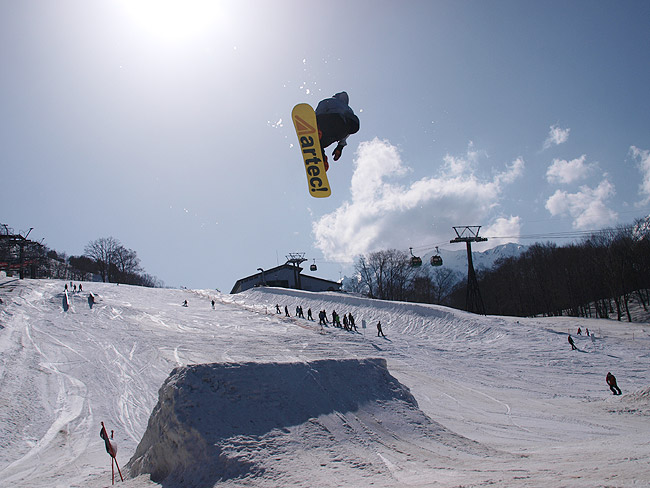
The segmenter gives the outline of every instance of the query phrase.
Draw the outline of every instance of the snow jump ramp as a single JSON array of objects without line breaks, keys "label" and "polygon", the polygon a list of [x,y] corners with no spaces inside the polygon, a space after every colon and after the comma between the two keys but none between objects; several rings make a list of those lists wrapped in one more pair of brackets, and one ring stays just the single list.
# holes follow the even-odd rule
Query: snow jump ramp
[{"label": "snow jump ramp", "polygon": [[488,456],[494,452],[475,442],[451,432],[422,413],[410,391],[389,373],[384,359],[349,359],[291,363],[222,363],[194,365],[175,368],[160,389],[158,402],[151,415],[146,431],[127,467],[131,477],[149,474],[152,480],[168,487],[210,487],[216,484],[247,480],[246,484],[269,486],[317,486],[328,486],[355,485],[395,486],[401,482],[410,483],[450,475],[447,461]]}]

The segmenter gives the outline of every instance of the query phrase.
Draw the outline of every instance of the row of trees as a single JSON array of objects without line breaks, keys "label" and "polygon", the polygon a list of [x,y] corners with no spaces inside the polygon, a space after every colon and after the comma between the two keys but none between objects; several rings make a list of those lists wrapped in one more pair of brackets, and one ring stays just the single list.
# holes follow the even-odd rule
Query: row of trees
[{"label": "row of trees", "polygon": [[142,271],[136,252],[121,245],[119,241],[111,236],[104,238],[100,238],[87,244],[84,250],[84,256],[74,261],[79,266],[83,266],[92,269],[102,277],[102,281],[107,282],[125,282]]},{"label": "row of trees", "polygon": [[365,294],[370,297],[387,300],[408,301],[439,304],[448,304],[448,299],[460,277],[458,273],[448,268],[437,268],[426,273],[420,268],[413,268],[411,264],[410,255],[405,252],[394,249],[390,249],[359,256],[355,263],[356,280],[350,286],[352,291]]},{"label": "row of trees", "polygon": [[155,277],[145,273],[136,252],[123,246],[118,240],[112,237],[99,238],[86,244],[83,255],[67,257],[66,254],[51,250],[42,244],[27,239],[19,234],[14,235],[12,230],[3,225],[0,229],[0,269],[12,274],[18,274],[22,277],[62,279],[80,281],[91,281],[99,277],[102,281],[153,287],[163,287],[163,283]]},{"label": "row of trees", "polygon": [[[626,319],[631,322],[629,303],[633,295],[647,311],[650,301],[650,226],[647,220],[638,220],[634,225],[598,232],[579,243],[562,246],[552,243],[536,243],[519,256],[501,260],[491,269],[478,272],[477,279],[487,314],[523,316],[548,315],[565,315],[607,318],[614,310],[619,320]],[[442,304],[464,309],[466,305],[466,281],[457,272],[444,268],[414,268],[410,266],[410,256],[402,251],[390,249],[359,256],[355,262],[356,280],[349,287],[352,291],[363,293],[372,298]]]},{"label": "row of trees", "polygon": [[[650,232],[642,225],[642,221],[633,226],[599,232],[579,243],[560,247],[553,243],[535,244],[519,256],[502,260],[493,269],[478,273],[479,284],[487,314],[524,316],[543,315],[565,315],[606,318],[614,308],[619,320],[624,319],[631,321],[629,306],[630,299],[634,295],[646,311],[650,300],[647,291],[650,287]],[[462,302],[461,293],[455,292],[451,302],[457,306]]]},{"label": "row of trees", "polygon": [[85,246],[83,256],[71,256],[68,261],[73,268],[79,272],[85,274],[99,275],[103,282],[109,282],[129,284],[152,287],[162,287],[163,283],[155,277],[145,273],[136,252],[123,246],[118,240],[112,237],[103,237],[90,242]]}]

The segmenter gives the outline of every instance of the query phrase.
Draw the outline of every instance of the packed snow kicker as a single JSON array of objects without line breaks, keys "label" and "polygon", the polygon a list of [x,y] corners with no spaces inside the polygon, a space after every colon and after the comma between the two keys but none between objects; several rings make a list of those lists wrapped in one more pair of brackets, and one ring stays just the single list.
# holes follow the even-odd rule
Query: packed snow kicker
[{"label": "packed snow kicker", "polygon": [[[380,479],[384,467],[377,457],[400,460],[418,468],[421,472],[426,471],[430,452],[456,449],[461,452],[485,456],[490,450],[448,431],[425,416],[417,407],[417,402],[406,388],[389,375],[384,359],[326,360],[295,363],[225,363],[176,367],[160,390],[160,398],[152,414],[147,430],[130,463],[132,475],[150,474],[153,481],[174,482],[182,486],[212,486],[216,482],[245,477],[263,477],[284,484],[308,484],[311,475],[300,468],[317,460],[321,467],[340,464],[355,468],[362,467],[357,484],[370,472]],[[409,446],[413,459],[409,460],[403,455],[400,446]],[[339,484],[351,480],[346,472],[340,477]]]},{"label": "packed snow kicker", "polygon": [[[589,319],[482,317],[436,306],[376,301],[343,294],[262,288],[231,296],[209,291],[151,289],[84,282],[84,293],[65,293],[63,281],[0,280],[0,486],[33,487],[97,487],[111,485],[111,461],[98,434],[102,420],[113,431],[125,481],[115,483],[126,487],[181,486],[380,486],[647,486],[650,482],[648,425],[650,410],[650,337],[648,325]],[[293,312],[298,307],[355,316],[357,333],[276,312],[276,304]],[[622,395],[612,395],[604,378],[610,370],[616,376]],[[386,337],[378,337],[376,323],[381,322]],[[578,327],[590,330],[591,336],[576,335]],[[566,342],[570,333],[578,350]]]}]

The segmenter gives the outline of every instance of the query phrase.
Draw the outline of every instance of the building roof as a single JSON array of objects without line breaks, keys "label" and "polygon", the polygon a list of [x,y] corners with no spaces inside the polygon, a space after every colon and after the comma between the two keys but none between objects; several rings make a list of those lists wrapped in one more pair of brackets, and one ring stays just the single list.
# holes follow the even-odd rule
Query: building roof
[{"label": "building roof", "polygon": [[[311,280],[322,283],[327,286],[332,288],[339,289],[341,285],[337,282],[309,275],[302,275],[303,267],[297,266],[298,273],[305,279]],[[257,280],[261,282],[262,274],[263,273],[259,272],[240,279],[235,283],[230,293],[233,294],[241,291],[242,284],[246,282]],[[264,275],[285,271],[293,273],[296,267],[288,263],[286,263],[275,267],[264,270]]]}]

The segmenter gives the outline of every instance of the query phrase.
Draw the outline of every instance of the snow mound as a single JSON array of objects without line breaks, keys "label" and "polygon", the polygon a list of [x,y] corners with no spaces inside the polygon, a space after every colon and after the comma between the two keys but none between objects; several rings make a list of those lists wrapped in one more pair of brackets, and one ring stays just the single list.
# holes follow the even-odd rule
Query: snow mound
[{"label": "snow mound", "polygon": [[631,413],[636,413],[650,416],[650,387],[638,390],[623,396],[624,400],[627,404],[627,411]]},{"label": "snow mound", "polygon": [[632,394],[629,396],[636,400],[643,401],[650,403],[650,387],[648,387]]},{"label": "snow mound", "polygon": [[397,471],[402,480],[429,475],[439,467],[440,457],[477,456],[484,457],[495,452],[446,429],[422,413],[410,391],[388,373],[385,359],[343,359],[293,363],[220,363],[195,365],[175,368],[160,389],[158,402],[151,415],[146,432],[127,466],[130,476],[150,475],[152,480],[170,486],[211,486],[219,482],[260,477],[276,486],[307,485],[315,464],[330,470],[332,487],[346,482],[363,484],[363,477],[385,478],[385,486],[391,486]]},{"label": "snow mound", "polygon": [[633,415],[640,416],[650,416],[650,387],[639,389],[630,393],[625,393],[621,396],[610,396],[607,402],[607,410],[612,413]]}]

